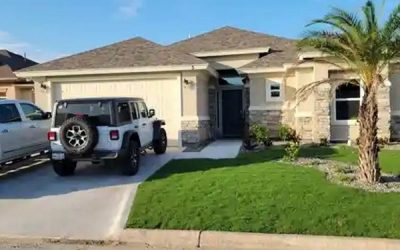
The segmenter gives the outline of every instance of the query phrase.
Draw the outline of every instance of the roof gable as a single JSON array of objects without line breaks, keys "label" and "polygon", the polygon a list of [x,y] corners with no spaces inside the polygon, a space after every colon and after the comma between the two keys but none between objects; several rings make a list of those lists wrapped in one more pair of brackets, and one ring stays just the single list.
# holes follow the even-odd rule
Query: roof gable
[{"label": "roof gable", "polygon": [[140,36],[132,39],[116,43],[70,56],[58,59],[31,67],[21,70],[21,72],[30,71],[68,70],[84,69],[119,68],[141,67],[150,66],[184,65],[197,64],[205,64],[206,62],[191,55],[180,52],[163,46],[142,38]]},{"label": "roof gable", "polygon": [[227,26],[187,39],[172,44],[168,47],[189,53],[193,53],[214,51],[233,50],[242,50],[256,48],[275,49],[279,49],[281,43],[293,41],[295,40],[260,33]]},{"label": "roof gable", "polygon": [[17,78],[13,72],[14,71],[34,65],[38,64],[37,63],[20,55],[14,53],[7,50],[0,50],[0,79],[10,79]]}]

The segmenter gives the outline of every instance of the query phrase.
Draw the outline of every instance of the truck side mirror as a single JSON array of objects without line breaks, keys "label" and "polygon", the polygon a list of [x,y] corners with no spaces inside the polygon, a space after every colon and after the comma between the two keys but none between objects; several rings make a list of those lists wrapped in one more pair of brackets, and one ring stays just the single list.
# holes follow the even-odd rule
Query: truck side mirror
[{"label": "truck side mirror", "polygon": [[149,118],[153,117],[154,115],[155,117],[155,110],[153,109],[149,109]]}]

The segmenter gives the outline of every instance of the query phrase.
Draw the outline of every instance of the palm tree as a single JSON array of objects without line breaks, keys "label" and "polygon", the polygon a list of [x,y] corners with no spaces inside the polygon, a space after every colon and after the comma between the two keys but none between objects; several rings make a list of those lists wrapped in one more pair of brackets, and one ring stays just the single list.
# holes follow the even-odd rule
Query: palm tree
[{"label": "palm tree", "polygon": [[[318,25],[318,29],[308,31],[303,39],[298,42],[298,47],[300,50],[309,49],[317,50],[333,58],[339,59],[342,63],[355,72],[361,81],[352,81],[353,84],[359,84],[363,89],[364,93],[360,107],[358,120],[359,124],[359,178],[367,182],[372,183],[380,181],[381,176],[378,155],[377,123],[378,117],[377,92],[379,86],[383,84],[387,75],[385,71],[389,67],[389,63],[395,58],[400,56],[400,4],[396,7],[385,22],[381,24],[378,19],[374,3],[370,0],[362,7],[362,13],[361,17],[341,9],[335,8],[321,19],[314,20],[307,26]],[[299,97],[303,96],[315,87],[321,84],[331,83],[337,85],[339,79],[328,79],[308,84],[297,91]],[[326,63],[334,63],[328,59],[324,59]]]}]

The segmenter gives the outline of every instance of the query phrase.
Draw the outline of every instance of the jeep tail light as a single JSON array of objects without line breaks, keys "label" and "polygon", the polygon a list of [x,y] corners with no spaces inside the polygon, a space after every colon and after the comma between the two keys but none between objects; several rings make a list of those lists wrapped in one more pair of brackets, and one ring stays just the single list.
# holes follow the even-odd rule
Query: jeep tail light
[{"label": "jeep tail light", "polygon": [[56,141],[57,139],[57,133],[53,131],[49,131],[48,134],[48,140],[51,141]]},{"label": "jeep tail light", "polygon": [[119,140],[119,131],[117,130],[111,130],[110,133],[110,139],[113,140]]}]

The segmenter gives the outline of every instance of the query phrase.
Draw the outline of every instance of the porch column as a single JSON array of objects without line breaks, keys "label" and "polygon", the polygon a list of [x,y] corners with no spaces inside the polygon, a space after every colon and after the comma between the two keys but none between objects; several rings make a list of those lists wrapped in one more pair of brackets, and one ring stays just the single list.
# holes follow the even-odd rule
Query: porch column
[{"label": "porch column", "polygon": [[201,143],[201,141],[207,141],[210,137],[210,121],[208,105],[208,74],[197,72],[183,72],[181,81],[182,97],[182,107],[181,130],[182,145]]},{"label": "porch column", "polygon": [[[329,142],[331,135],[331,131],[330,106],[332,98],[330,92],[331,94],[331,85],[328,83],[320,85],[316,88],[314,92],[315,100],[313,120],[313,134],[312,138],[313,142],[319,142],[321,138],[326,138]],[[316,64],[314,68],[314,81],[318,81],[330,78],[329,77],[329,66],[322,64]]]}]

